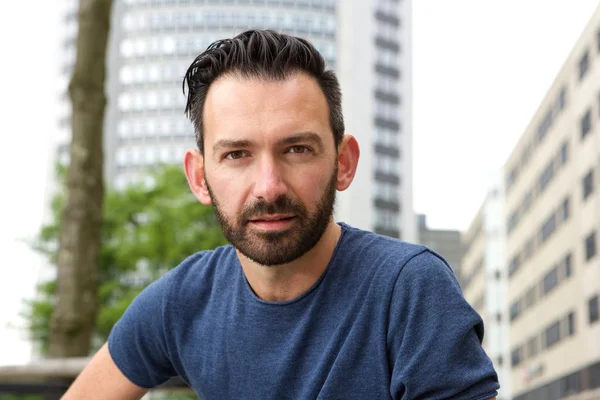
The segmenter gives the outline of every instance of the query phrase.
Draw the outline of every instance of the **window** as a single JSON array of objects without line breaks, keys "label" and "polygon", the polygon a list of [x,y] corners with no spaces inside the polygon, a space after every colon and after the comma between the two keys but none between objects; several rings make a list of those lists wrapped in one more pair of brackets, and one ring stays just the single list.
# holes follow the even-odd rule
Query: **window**
[{"label": "window", "polygon": [[528,340],[527,345],[527,356],[529,357],[533,357],[537,355],[539,351],[538,341],[538,337],[537,336],[533,336]]},{"label": "window", "polygon": [[589,52],[587,49],[581,58],[580,57],[579,66],[579,78],[580,80],[584,78],[586,74],[589,69]]},{"label": "window", "polygon": [[588,110],[583,116],[580,121],[580,134],[582,139],[583,139],[588,135],[591,130],[591,110],[588,109]]},{"label": "window", "polygon": [[560,325],[559,320],[551,325],[547,328],[546,329],[544,334],[545,342],[545,348],[549,348],[559,342],[561,338],[560,333]]},{"label": "window", "polygon": [[512,304],[510,308],[510,320],[511,322],[517,318],[520,314],[521,310],[521,303],[520,299],[519,299]]},{"label": "window", "polygon": [[540,123],[538,127],[537,134],[537,141],[540,142],[542,141],[548,132],[551,126],[553,121],[553,117],[552,110],[549,110],[546,114],[544,118]]},{"label": "window", "polygon": [[583,198],[585,201],[588,197],[588,196],[592,194],[594,190],[594,180],[593,169],[590,169],[586,175],[584,176],[582,184],[583,188]]},{"label": "window", "polygon": [[553,234],[556,228],[556,221],[555,214],[552,214],[544,223],[541,230],[541,241],[544,242]]},{"label": "window", "polygon": [[516,181],[517,176],[518,172],[517,167],[513,168],[507,176],[505,186],[506,184],[506,191],[508,192],[512,186],[513,186]]},{"label": "window", "polygon": [[516,254],[511,260],[509,264],[508,273],[509,277],[513,275],[518,269],[520,266],[520,255],[518,254]]},{"label": "window", "polygon": [[514,367],[519,365],[522,360],[521,353],[521,348],[519,347],[514,349],[513,349],[511,353],[511,366]]},{"label": "window", "polygon": [[564,108],[566,104],[566,88],[563,87],[559,95],[559,108],[560,110],[564,109]]},{"label": "window", "polygon": [[558,269],[559,268],[555,267],[545,275],[543,279],[543,294],[545,295],[550,292],[553,288],[555,288],[558,283]]},{"label": "window", "polygon": [[566,255],[564,262],[565,271],[564,275],[565,277],[569,277],[572,276],[572,254],[570,253]]},{"label": "window", "polygon": [[562,204],[560,213],[561,215],[561,221],[563,222],[569,219],[570,213],[569,199],[568,197],[564,199]]},{"label": "window", "polygon": [[535,285],[529,289],[526,293],[525,298],[525,308],[529,308],[533,306],[535,304],[536,296],[536,285]]},{"label": "window", "polygon": [[592,324],[596,322],[600,319],[599,310],[599,302],[598,295],[596,295],[591,298],[588,301],[589,319],[589,323]]},{"label": "window", "polygon": [[575,314],[574,312],[570,312],[567,317],[567,332],[568,336],[572,336],[574,335],[576,331],[575,322]]},{"label": "window", "polygon": [[510,215],[508,220],[507,223],[507,231],[508,233],[512,232],[518,223],[519,217],[519,215],[518,210],[517,210]]},{"label": "window", "polygon": [[594,231],[587,236],[585,240],[585,245],[586,261],[588,261],[593,258],[596,254],[597,251],[596,246],[596,232]]},{"label": "window", "polygon": [[568,143],[566,142],[562,145],[560,153],[560,166],[565,165],[568,160]]},{"label": "window", "polygon": [[526,260],[532,257],[534,250],[534,241],[533,239],[529,239],[526,243],[525,245],[524,252],[524,257]]},{"label": "window", "polygon": [[544,169],[542,173],[540,174],[538,183],[539,185],[539,192],[543,192],[552,179],[552,178],[554,174],[554,163],[550,162]]}]

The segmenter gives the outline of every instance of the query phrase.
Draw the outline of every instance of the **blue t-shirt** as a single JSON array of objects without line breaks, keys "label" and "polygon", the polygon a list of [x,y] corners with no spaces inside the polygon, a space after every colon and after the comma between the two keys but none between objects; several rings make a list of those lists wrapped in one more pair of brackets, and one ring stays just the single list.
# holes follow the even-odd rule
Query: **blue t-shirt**
[{"label": "blue t-shirt", "polygon": [[148,287],[137,297],[111,332],[108,343],[113,360],[126,377],[138,386],[152,388],[177,375],[192,387],[202,400],[223,399],[450,399],[481,400],[496,397],[499,384],[492,363],[481,347],[483,324],[480,317],[465,300],[454,274],[443,258],[423,246],[413,245],[342,224],[342,234],[329,264],[319,280],[305,293],[293,300],[284,302],[268,302],[256,297],[248,283],[232,246],[197,253]]}]

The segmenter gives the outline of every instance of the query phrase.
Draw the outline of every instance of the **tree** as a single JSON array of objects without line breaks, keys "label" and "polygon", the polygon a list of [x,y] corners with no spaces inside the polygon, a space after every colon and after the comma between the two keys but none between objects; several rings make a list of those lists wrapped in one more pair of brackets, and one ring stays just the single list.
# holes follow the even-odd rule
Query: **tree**
[{"label": "tree", "polygon": [[[108,191],[105,199],[100,250],[98,255],[99,275],[99,288],[97,300],[99,308],[94,325],[94,340],[91,350],[95,351],[107,338],[110,331],[134,298],[145,287],[198,250],[211,249],[227,243],[212,208],[199,203],[189,189],[181,167],[169,166],[155,169],[150,176],[154,183],[150,186],[141,184],[130,187],[123,191]],[[49,337],[48,322],[56,306],[57,283],[53,280],[39,284],[37,300],[27,302],[24,315],[32,337],[41,347],[42,352],[48,350]],[[54,219],[50,224],[43,227],[34,244],[34,248],[47,256],[51,263],[55,263],[57,258],[57,236],[61,229],[59,215],[64,203],[64,197],[59,193],[52,201]]]},{"label": "tree", "polygon": [[58,237],[56,302],[50,321],[48,351],[49,357],[74,357],[88,354],[96,320],[98,291],[98,256],[100,247],[103,197],[103,123],[106,100],[104,89],[106,70],[106,56],[112,0],[79,0],[78,31],[74,70],[68,89],[72,105],[72,138],[69,155],[70,159],[66,177],[66,197]]}]

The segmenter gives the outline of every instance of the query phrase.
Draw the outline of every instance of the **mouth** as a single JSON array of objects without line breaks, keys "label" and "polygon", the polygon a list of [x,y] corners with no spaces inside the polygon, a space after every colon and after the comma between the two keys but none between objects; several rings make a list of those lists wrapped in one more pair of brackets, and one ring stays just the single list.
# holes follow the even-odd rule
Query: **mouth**
[{"label": "mouth", "polygon": [[266,215],[256,218],[251,219],[250,222],[268,222],[281,221],[291,219],[295,217],[292,215],[282,215],[278,214],[276,215]]},{"label": "mouth", "polygon": [[292,224],[296,217],[293,215],[265,215],[249,220],[249,223],[254,226],[264,230],[282,230],[288,228]]}]

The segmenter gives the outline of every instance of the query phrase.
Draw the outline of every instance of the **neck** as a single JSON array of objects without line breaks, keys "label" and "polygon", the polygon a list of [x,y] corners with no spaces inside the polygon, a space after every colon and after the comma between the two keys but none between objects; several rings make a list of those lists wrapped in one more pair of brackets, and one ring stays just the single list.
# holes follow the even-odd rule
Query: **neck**
[{"label": "neck", "polygon": [[256,263],[246,257],[238,251],[237,252],[242,268],[249,283],[255,294],[260,298],[267,301],[278,302],[289,301],[301,295],[313,286],[328,266],[341,234],[341,227],[331,219],[325,232],[315,246],[308,252],[301,257],[288,264],[267,267]]}]

